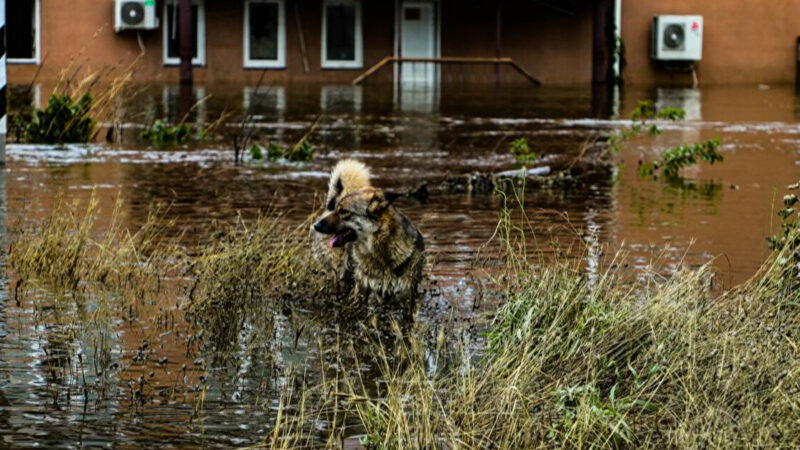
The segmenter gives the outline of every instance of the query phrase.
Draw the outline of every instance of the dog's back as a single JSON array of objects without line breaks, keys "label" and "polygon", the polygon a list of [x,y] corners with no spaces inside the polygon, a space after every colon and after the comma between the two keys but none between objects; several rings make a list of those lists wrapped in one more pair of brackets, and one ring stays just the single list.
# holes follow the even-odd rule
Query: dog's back
[{"label": "dog's back", "polygon": [[364,287],[385,299],[390,299],[401,302],[414,302],[422,279],[425,260],[425,249],[423,236],[411,220],[391,206],[380,220],[383,224],[380,230],[367,242],[358,242],[354,244],[352,259],[356,262],[354,266],[356,280]]}]

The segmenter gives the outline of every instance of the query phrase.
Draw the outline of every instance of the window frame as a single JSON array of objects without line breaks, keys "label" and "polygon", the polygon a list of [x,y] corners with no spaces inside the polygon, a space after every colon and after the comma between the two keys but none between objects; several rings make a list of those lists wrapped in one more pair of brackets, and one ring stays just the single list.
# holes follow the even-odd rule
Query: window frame
[{"label": "window frame", "polygon": [[[243,48],[244,68],[249,69],[282,69],[286,68],[286,25],[285,0],[245,0],[244,7]],[[251,58],[250,51],[250,5],[256,3],[274,3],[278,5],[278,56],[276,60],[255,59]]]},{"label": "window frame", "polygon": [[[363,23],[362,2],[357,0],[323,0],[322,5],[321,49],[321,69],[359,69],[363,67]],[[329,60],[327,57],[327,44],[326,40],[327,34],[327,11],[328,7],[334,5],[350,5],[355,6],[356,17],[355,18],[355,31],[354,35],[355,39],[355,59],[350,61],[338,60]]]},{"label": "window frame", "polygon": [[[7,58],[7,62],[10,64],[30,64],[39,65],[41,61],[41,0],[34,0],[34,19],[35,23],[34,44],[34,58]],[[4,11],[4,16],[6,16],[6,21],[9,19]],[[7,45],[6,47],[6,53],[8,52]]]},{"label": "window frame", "polygon": [[[205,66],[206,62],[206,33],[205,4],[205,0],[192,0],[192,4],[198,6],[197,29],[197,56],[192,58],[192,65],[200,67]],[[176,66],[180,65],[180,57],[169,57],[169,38],[168,7],[173,5],[176,9],[177,16],[178,0],[166,0],[163,5],[163,20],[164,24],[162,33],[163,61],[164,66]]]}]

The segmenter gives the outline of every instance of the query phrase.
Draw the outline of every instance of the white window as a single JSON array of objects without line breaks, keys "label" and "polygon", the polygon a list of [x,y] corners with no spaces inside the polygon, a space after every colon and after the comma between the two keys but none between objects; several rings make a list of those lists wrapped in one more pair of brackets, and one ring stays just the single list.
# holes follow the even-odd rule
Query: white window
[{"label": "white window", "polygon": [[362,17],[361,2],[353,0],[324,0],[323,4],[322,31],[322,68],[360,68],[362,64]]},{"label": "white window", "polygon": [[[167,0],[164,5],[163,48],[164,65],[176,65],[180,64],[179,46],[179,28],[178,5],[177,0]],[[203,0],[193,0],[192,7],[193,65],[205,65],[205,17],[204,4]]]},{"label": "white window", "polygon": [[5,2],[6,8],[6,25],[7,57],[9,63],[34,64],[40,64],[40,25],[41,7],[40,0],[9,0]]},{"label": "white window", "polygon": [[285,16],[285,0],[246,0],[245,4],[244,31],[244,67],[249,68],[285,68],[286,41]]}]

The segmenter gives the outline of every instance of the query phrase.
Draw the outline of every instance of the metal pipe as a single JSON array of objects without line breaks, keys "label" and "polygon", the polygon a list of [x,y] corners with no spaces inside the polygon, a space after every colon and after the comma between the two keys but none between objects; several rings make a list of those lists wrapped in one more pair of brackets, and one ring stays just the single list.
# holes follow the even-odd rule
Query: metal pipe
[{"label": "metal pipe", "polygon": [[181,85],[187,85],[191,86],[193,83],[192,63],[193,55],[193,37],[192,0],[179,0],[178,8],[179,36],[180,76],[180,81]]},{"label": "metal pipe", "polygon": [[[396,0],[396,19],[397,36],[397,41],[396,58],[403,58],[402,46],[403,34],[403,15],[404,9],[402,3],[403,0]],[[402,63],[397,64],[397,70],[396,85],[399,86],[402,82]]]},{"label": "metal pipe", "polygon": [[540,86],[541,82],[529,73],[511,58],[507,57],[499,58],[471,57],[443,57],[435,58],[413,57],[397,57],[387,56],[379,62],[357,77],[350,84],[357,85],[361,83],[366,79],[388,64],[393,63],[399,64],[404,63],[448,64],[503,64],[508,65],[536,86]]},{"label": "metal pipe", "polygon": [[610,64],[610,43],[609,28],[608,28],[611,10],[611,0],[594,0],[593,5],[593,20],[592,67],[592,78],[593,84],[607,84],[611,69]]},{"label": "metal pipe", "polygon": [[614,35],[615,39],[614,46],[615,52],[613,66],[613,73],[615,77],[615,82],[619,82],[621,79],[621,26],[622,4],[622,0],[614,0]]},{"label": "metal pipe", "polygon": [[[0,0],[0,166],[5,165],[5,152],[7,128],[7,78],[6,67],[7,63],[6,46],[6,22],[5,18],[6,6],[6,0]],[[1,209],[4,205],[0,204]]]},{"label": "metal pipe", "polygon": [[[495,52],[495,57],[500,59],[501,55],[501,42],[502,7],[501,0],[496,0],[496,19]],[[499,88],[500,80],[500,65],[495,63],[495,83]]]}]

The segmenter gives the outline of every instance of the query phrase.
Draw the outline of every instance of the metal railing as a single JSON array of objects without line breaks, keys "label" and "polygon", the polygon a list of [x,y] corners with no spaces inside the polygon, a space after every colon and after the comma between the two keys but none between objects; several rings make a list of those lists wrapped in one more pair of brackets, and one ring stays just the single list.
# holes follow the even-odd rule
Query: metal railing
[{"label": "metal railing", "polygon": [[507,65],[511,67],[536,86],[540,86],[541,82],[529,73],[511,58],[461,57],[418,58],[410,57],[405,57],[387,56],[352,81],[352,85],[358,85],[385,66],[392,63],[421,63],[444,64],[500,64]]}]

